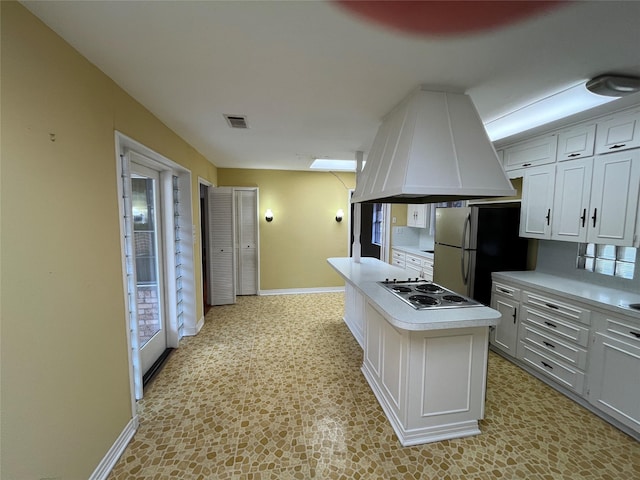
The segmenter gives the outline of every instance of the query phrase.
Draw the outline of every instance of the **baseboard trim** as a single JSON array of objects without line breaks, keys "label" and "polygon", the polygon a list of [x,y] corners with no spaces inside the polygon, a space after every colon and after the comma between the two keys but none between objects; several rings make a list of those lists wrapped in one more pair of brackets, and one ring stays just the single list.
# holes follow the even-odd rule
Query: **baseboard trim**
[{"label": "baseboard trim", "polygon": [[203,327],[205,323],[205,319],[203,315],[194,327],[195,328],[184,328],[184,335],[182,336],[194,336],[198,334]]},{"label": "baseboard trim", "polygon": [[120,457],[124,452],[127,446],[133,437],[138,427],[138,417],[136,416],[129,421],[112,446],[91,475],[88,480],[106,480]]},{"label": "baseboard trim", "polygon": [[275,295],[303,294],[324,293],[329,293],[344,292],[346,287],[342,286],[340,287],[327,287],[305,288],[286,289],[282,289],[260,290],[257,294],[262,296]]}]

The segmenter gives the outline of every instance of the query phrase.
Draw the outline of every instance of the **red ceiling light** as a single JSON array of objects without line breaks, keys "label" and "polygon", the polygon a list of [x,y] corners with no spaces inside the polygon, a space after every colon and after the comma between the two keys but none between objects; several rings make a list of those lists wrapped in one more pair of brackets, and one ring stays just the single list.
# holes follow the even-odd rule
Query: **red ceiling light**
[{"label": "red ceiling light", "polygon": [[441,36],[474,33],[507,25],[547,10],[565,2],[559,0],[521,1],[409,1],[402,0],[394,1],[384,1],[333,0],[338,5],[370,21],[407,33],[422,35]]}]

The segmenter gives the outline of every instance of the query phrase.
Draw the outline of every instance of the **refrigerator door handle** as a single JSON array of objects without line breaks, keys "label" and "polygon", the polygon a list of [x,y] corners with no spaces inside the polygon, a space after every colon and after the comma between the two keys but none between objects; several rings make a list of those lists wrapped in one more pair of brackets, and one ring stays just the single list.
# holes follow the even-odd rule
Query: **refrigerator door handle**
[{"label": "refrigerator door handle", "polygon": [[470,265],[465,268],[465,254],[467,250],[466,238],[467,228],[471,226],[471,215],[469,214],[465,219],[462,235],[461,244],[461,273],[464,285],[468,285]]}]

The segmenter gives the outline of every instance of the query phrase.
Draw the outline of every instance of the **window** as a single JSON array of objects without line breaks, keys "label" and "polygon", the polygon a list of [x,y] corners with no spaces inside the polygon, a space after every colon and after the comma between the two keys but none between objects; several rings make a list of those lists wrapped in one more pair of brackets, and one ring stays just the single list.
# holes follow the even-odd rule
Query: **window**
[{"label": "window", "polygon": [[375,203],[373,206],[372,223],[372,243],[380,246],[382,245],[383,223],[383,204],[379,203]]},{"label": "window", "polygon": [[577,263],[577,268],[596,273],[627,279],[633,279],[634,275],[637,249],[632,247],[626,247],[588,243],[579,244]]}]

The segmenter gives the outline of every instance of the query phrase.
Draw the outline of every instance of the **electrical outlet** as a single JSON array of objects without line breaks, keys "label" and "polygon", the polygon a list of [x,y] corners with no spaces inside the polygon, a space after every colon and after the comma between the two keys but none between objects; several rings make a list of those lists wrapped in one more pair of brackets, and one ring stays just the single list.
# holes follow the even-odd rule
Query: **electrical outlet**
[{"label": "electrical outlet", "polygon": [[392,224],[396,224],[396,220],[397,220],[395,216],[393,216],[392,219]]}]

